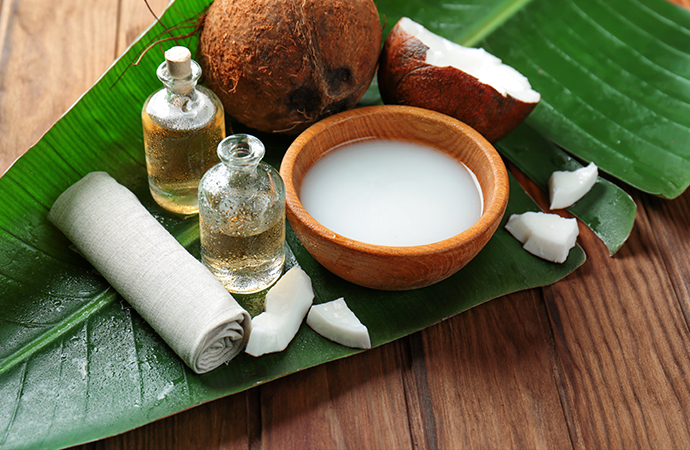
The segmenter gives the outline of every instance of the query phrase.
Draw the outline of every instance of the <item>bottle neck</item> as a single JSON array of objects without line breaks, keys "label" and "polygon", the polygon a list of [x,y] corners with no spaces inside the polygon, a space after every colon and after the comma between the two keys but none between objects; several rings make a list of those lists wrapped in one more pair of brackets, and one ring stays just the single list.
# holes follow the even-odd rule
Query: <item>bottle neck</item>
[{"label": "bottle neck", "polygon": [[244,134],[238,134],[229,136],[222,140],[218,146],[217,154],[222,162],[231,169],[248,172],[254,172],[265,154],[265,148],[262,142],[257,138],[253,136]]},{"label": "bottle neck", "polygon": [[160,64],[157,70],[157,76],[164,85],[170,94],[189,96],[193,91],[201,75],[201,69],[198,63],[192,60],[191,63],[191,72],[188,76],[181,78],[173,77],[169,72],[166,61]]}]

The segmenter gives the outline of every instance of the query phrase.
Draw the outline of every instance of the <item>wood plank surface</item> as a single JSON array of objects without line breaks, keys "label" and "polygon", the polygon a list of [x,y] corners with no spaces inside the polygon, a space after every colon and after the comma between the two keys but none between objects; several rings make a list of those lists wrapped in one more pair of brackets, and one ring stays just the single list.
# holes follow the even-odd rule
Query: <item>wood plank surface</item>
[{"label": "wood plank surface", "polygon": [[[408,337],[361,354],[300,372],[252,389],[199,406],[126,433],[74,448],[89,449],[300,449],[304,448],[429,449],[441,448],[544,449],[636,448],[681,449],[690,446],[690,258],[690,192],[672,201],[631,192],[639,208],[633,233],[623,249],[612,258],[593,233],[582,226],[580,241],[589,256],[584,265],[565,279],[548,287],[521,292],[496,299]],[[142,0],[51,0],[49,8],[44,0],[0,0],[0,173],[29,148],[80,97],[154,18]],[[156,15],[164,9],[168,0],[148,0]],[[531,193],[543,204],[543,194],[525,182]],[[676,0],[680,4],[690,7],[690,0]]]},{"label": "wood plank surface", "polygon": [[313,369],[292,375],[259,387],[260,392],[262,425],[260,448],[281,449],[329,448],[340,449],[361,448],[366,449],[389,448],[412,448],[403,384],[404,360],[401,354],[401,343],[395,342],[357,356],[357,362],[353,365],[350,358],[319,366]]},{"label": "wood plank surface", "polygon": [[44,0],[2,0],[0,18],[0,117],[0,173],[4,173],[7,167],[37,141],[68,108],[91,86],[113,61],[116,55],[117,20],[118,2],[109,0],[54,1],[49,8]]},{"label": "wood plank surface", "polygon": [[578,448],[683,448],[690,441],[688,415],[690,400],[687,372],[690,366],[688,329],[681,304],[688,301],[677,294],[670,278],[646,210],[640,208],[633,233],[623,249],[612,259],[592,235],[584,234],[583,239],[589,259],[575,277],[570,277],[560,283],[544,288],[546,306],[549,312],[558,355],[557,366],[563,383],[562,402],[567,413],[574,445]]},{"label": "wood plank surface", "polygon": [[552,343],[548,328],[548,321],[539,290],[531,290],[496,299],[410,337],[413,359],[417,368],[410,377],[408,396],[417,396],[416,403],[426,406],[425,417],[414,429],[430,448],[454,449],[459,448],[550,448],[569,449],[571,445],[553,371]]}]

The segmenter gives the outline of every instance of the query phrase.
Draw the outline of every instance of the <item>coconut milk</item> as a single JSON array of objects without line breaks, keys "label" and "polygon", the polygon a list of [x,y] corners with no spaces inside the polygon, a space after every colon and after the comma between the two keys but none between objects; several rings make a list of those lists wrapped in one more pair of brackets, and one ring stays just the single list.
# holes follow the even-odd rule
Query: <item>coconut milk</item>
[{"label": "coconut milk", "polygon": [[315,163],[305,176],[301,186],[300,199],[306,211],[320,223],[331,230],[348,238],[371,244],[393,246],[412,246],[433,243],[449,238],[469,228],[480,218],[483,208],[481,188],[474,174],[463,164],[434,148],[406,141],[368,140],[345,145],[332,151]]}]

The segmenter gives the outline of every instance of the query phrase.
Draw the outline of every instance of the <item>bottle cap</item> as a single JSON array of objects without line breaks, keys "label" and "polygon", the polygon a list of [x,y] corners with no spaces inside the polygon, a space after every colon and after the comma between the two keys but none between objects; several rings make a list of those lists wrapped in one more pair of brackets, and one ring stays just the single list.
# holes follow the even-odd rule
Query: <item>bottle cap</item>
[{"label": "bottle cap", "polygon": [[165,52],[165,57],[168,71],[171,77],[175,79],[184,79],[189,77],[192,73],[191,64],[191,53],[188,48],[181,46],[175,46]]}]

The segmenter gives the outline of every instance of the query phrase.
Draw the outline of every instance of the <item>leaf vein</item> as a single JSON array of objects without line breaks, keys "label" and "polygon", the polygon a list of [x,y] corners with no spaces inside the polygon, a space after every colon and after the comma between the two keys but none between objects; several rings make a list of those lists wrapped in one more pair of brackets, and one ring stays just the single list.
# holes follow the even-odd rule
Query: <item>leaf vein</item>
[{"label": "leaf vein", "polygon": [[[653,62],[636,48],[620,38],[598,22],[590,15],[585,12],[573,2],[573,5],[576,11],[582,18],[590,23],[612,39],[616,41],[618,45],[626,47],[632,52],[641,60],[652,67],[658,68],[666,75],[681,81],[688,82],[690,79],[675,73]],[[611,13],[621,20],[627,23],[629,27],[644,35],[648,40],[656,42],[668,49],[672,53],[677,54],[681,52],[660,40],[655,36],[649,33],[646,29],[642,28],[622,15],[618,14],[608,5],[600,0],[594,0]],[[684,53],[681,53],[682,56],[688,56]]]},{"label": "leaf vein", "polygon": [[49,254],[44,250],[30,243],[25,239],[21,237],[4,226],[0,225],[0,231],[5,233],[9,237],[14,239],[21,245],[27,249],[32,250],[45,255],[56,260],[61,262],[67,264],[74,266],[74,263],[66,259],[61,258],[53,254]]},{"label": "leaf vein", "polygon": [[28,371],[28,362],[24,362],[21,372],[20,377],[20,387],[15,398],[15,402],[6,428],[3,433],[2,439],[0,441],[0,446],[4,445],[9,435],[10,430],[15,422],[23,394],[26,380],[26,376]]},{"label": "leaf vein", "polygon": [[[667,154],[688,163],[688,155],[682,153],[684,149],[678,149],[681,153],[674,152],[672,148],[662,147],[635,133],[616,121],[614,118],[608,116],[596,108],[583,98],[572,91],[562,83],[552,74],[542,66],[538,65],[533,59],[523,53],[523,60],[532,67],[534,71],[551,80],[552,84],[562,86],[565,91],[564,94],[570,95],[585,108],[618,128],[623,133],[633,137]],[[572,58],[557,47],[545,36],[543,40],[548,47],[566,61],[572,61],[577,64]],[[563,114],[559,112],[559,116],[580,130],[585,131],[583,127],[577,125]],[[610,149],[610,146],[600,139],[596,139],[589,133],[585,133],[604,147]],[[533,28],[533,32],[540,35],[544,35],[541,31]],[[647,170],[649,165],[645,164],[639,167],[643,170]],[[543,98],[540,103],[546,104],[548,101]],[[550,105],[552,110],[555,112],[557,107]],[[632,161],[632,159],[625,157],[627,160]],[[515,36],[516,40],[521,37]]]},{"label": "leaf vein", "polygon": [[110,286],[105,291],[94,297],[94,299],[59,322],[49,331],[28,342],[22,347],[16,351],[0,361],[0,375],[8,371],[21,362],[27,360],[38,351],[54,341],[80,323],[84,322],[93,314],[102,308],[113,300],[117,294]]},{"label": "leaf vein", "polygon": [[[688,155],[686,155],[682,148],[677,149],[680,153],[675,152],[671,147],[662,147],[628,128],[617,121],[615,117],[606,114],[581,96],[575,93],[563,85],[570,95],[591,112],[606,120],[611,124],[618,128],[620,132],[644,142],[653,147],[671,156],[674,156],[685,161],[688,161]],[[546,44],[566,59],[567,55],[563,54],[560,49],[554,46],[550,43]],[[554,82],[558,80],[541,67],[542,75],[550,77]],[[602,141],[597,139],[603,146],[610,147]],[[570,119],[568,123],[575,124]],[[531,60],[528,62],[534,66]],[[626,157],[627,160],[632,160]],[[582,130],[584,128],[578,127]]]},{"label": "leaf vein", "polygon": [[[580,67],[587,76],[619,94],[621,98],[632,101],[638,106],[658,117],[667,120],[669,123],[677,125],[687,130],[689,125],[674,119],[669,116],[662,114],[657,109],[651,109],[645,104],[631,97],[619,87],[621,84],[617,85],[610,83],[590,70],[582,63],[571,58],[568,59]],[[628,75],[633,78],[642,85],[648,86],[656,92],[664,96],[666,101],[680,102],[683,107],[687,106],[690,107],[690,103],[676,97],[670,96],[656,87],[651,85],[623,66],[609,59],[608,63],[615,66],[622,73]],[[577,40],[586,45],[581,39],[576,31],[571,27],[565,25],[563,28],[573,40]],[[551,47],[560,52],[564,58],[568,55],[553,46]],[[642,99],[649,98],[649,96],[642,96]]]}]

